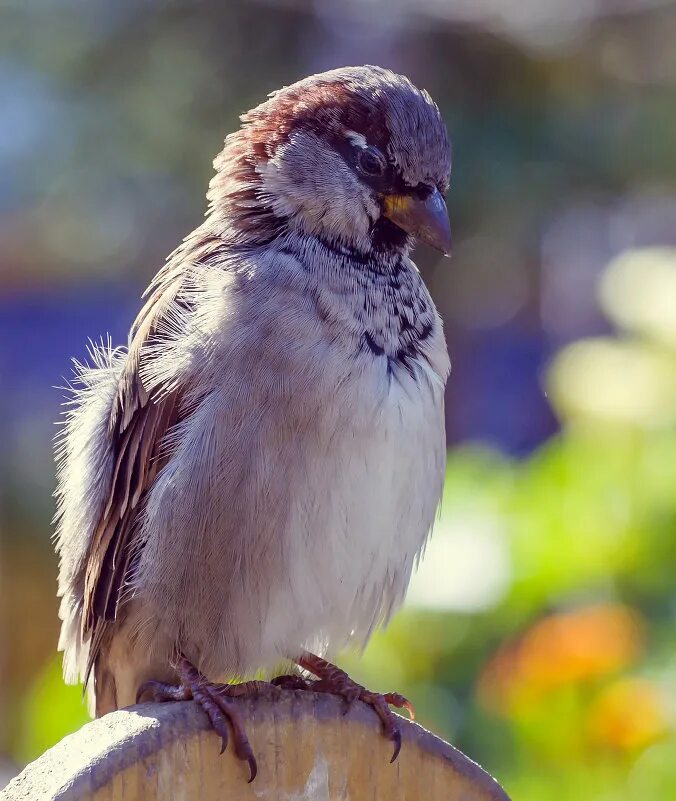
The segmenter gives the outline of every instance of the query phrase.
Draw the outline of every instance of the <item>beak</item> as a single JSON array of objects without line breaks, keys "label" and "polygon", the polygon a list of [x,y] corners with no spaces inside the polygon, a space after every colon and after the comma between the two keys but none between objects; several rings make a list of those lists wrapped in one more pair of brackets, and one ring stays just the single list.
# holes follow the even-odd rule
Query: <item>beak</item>
[{"label": "beak", "polygon": [[419,240],[442,252],[446,255],[450,255],[452,244],[451,230],[446,205],[440,192],[435,188],[431,194],[424,200],[411,195],[384,195],[384,215],[399,227]]}]

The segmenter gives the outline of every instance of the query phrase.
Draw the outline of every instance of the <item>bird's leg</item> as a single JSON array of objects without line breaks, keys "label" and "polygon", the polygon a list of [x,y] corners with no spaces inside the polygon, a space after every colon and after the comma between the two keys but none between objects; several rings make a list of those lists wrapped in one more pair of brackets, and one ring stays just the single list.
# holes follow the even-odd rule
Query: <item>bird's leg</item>
[{"label": "bird's leg", "polygon": [[253,781],[257,773],[257,763],[247,736],[239,707],[232,699],[246,697],[259,697],[265,695],[279,695],[280,689],[271,683],[259,681],[251,681],[238,684],[221,684],[209,682],[186,657],[180,656],[174,664],[181,685],[175,686],[155,681],[148,681],[142,684],[137,693],[137,702],[145,695],[155,702],[170,701],[195,700],[207,714],[212,726],[222,740],[221,754],[228,744],[228,721],[232,730],[235,752],[238,758],[248,762],[250,771],[249,782]]},{"label": "bird's leg", "polygon": [[[347,700],[348,708],[355,700],[360,700],[371,706],[378,715],[382,723],[385,736],[394,742],[394,751],[391,762],[397,758],[401,747],[401,734],[398,717],[389,709],[389,705],[406,709],[412,720],[415,716],[414,707],[405,697],[397,693],[380,694],[368,690],[351,679],[346,672],[323,659],[305,651],[301,656],[294,660],[297,665],[317,676],[318,681],[301,680],[307,686],[299,688],[338,695]],[[290,677],[279,677],[276,682],[283,686]]]}]

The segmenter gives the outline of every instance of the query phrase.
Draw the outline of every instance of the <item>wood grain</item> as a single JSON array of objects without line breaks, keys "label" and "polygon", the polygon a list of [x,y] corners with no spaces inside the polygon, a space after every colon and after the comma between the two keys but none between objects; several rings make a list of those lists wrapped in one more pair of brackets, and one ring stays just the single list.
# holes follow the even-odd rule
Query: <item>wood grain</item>
[{"label": "wood grain", "polygon": [[237,761],[230,748],[220,757],[220,739],[210,730],[205,714],[192,702],[141,705],[106,715],[66,738],[31,764],[0,793],[2,801],[57,799],[66,801],[318,801],[510,801],[504,792],[486,772],[457,750],[413,722],[402,723],[403,743],[399,760],[390,765],[391,743],[381,736],[376,715],[360,701],[344,716],[342,703],[336,698],[304,692],[284,692],[277,701],[242,701],[250,739],[258,761],[259,775],[252,784],[247,784],[247,764]]}]

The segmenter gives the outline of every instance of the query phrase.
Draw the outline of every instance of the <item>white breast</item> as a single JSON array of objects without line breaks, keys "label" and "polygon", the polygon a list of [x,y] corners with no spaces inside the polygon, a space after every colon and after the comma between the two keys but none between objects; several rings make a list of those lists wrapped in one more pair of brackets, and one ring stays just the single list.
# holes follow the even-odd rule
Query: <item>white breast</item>
[{"label": "white breast", "polygon": [[[336,401],[345,405],[344,413],[335,415],[338,426],[325,440],[326,449],[318,451],[308,470],[307,483],[295,506],[290,523],[292,544],[291,577],[285,576],[273,593],[272,611],[262,640],[282,653],[293,653],[300,647],[335,651],[352,639],[364,644],[376,626],[385,621],[403,600],[413,566],[431,530],[441,493],[445,467],[445,440],[443,406],[444,379],[423,360],[413,363],[415,379],[401,366],[388,376],[385,359],[368,357],[368,367],[337,393]],[[296,611],[290,620],[289,607]]]}]

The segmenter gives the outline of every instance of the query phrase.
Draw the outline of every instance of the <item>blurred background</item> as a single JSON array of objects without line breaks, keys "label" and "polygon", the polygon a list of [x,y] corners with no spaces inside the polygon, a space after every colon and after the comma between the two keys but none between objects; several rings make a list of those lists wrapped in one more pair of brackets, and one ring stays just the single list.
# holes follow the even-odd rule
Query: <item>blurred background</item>
[{"label": "blurred background", "polygon": [[448,199],[457,244],[451,262],[421,250],[416,256],[445,322],[453,366],[447,400],[449,467],[440,520],[405,607],[387,632],[376,636],[362,660],[348,654],[345,664],[374,689],[397,689],[414,699],[421,721],[480,761],[518,801],[676,798],[676,4],[657,0],[293,0],[115,0],[0,0],[0,695],[0,785],[27,762],[87,719],[79,688],[63,686],[57,653],[56,566],[50,542],[54,473],[50,446],[72,357],[85,358],[87,337],[124,341],[143,289],[168,253],[201,220],[212,159],[240,114],[280,86],[316,71],[353,63],[377,63],[407,74],[438,100],[454,140],[454,175]]}]

